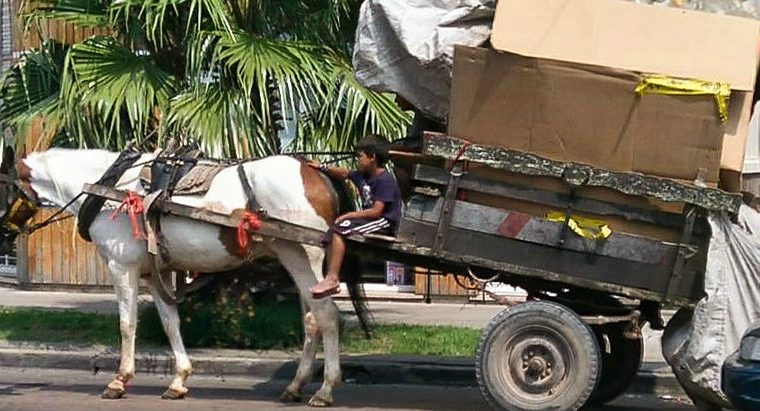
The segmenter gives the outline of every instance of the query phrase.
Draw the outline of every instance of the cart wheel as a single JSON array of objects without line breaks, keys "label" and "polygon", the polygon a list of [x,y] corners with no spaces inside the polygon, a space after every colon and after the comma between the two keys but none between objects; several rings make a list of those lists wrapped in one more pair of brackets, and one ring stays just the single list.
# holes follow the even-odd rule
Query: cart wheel
[{"label": "cart wheel", "polygon": [[643,340],[641,336],[635,339],[628,338],[624,335],[625,327],[624,323],[604,328],[596,328],[594,331],[601,349],[602,363],[601,379],[599,385],[592,395],[588,402],[589,405],[602,405],[613,400],[626,391],[637,374],[643,358]]},{"label": "cart wheel", "polygon": [[576,411],[584,405],[596,387],[600,374],[601,360],[599,346],[592,330],[571,310],[557,303],[531,301],[506,309],[493,319],[484,331],[478,350],[476,372],[481,392],[494,409],[510,411],[528,411],[559,410]]}]

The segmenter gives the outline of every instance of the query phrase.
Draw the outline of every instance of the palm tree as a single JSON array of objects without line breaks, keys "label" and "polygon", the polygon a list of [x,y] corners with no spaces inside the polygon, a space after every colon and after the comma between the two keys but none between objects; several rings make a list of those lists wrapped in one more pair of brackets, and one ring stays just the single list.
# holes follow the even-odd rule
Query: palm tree
[{"label": "palm tree", "polygon": [[[22,144],[32,121],[39,117],[44,123],[45,136],[53,145],[121,149],[129,140],[153,145],[168,136],[194,137],[210,155],[238,158],[261,156],[296,149],[347,149],[362,135],[372,132],[394,138],[400,136],[411,119],[395,105],[391,96],[367,90],[356,82],[349,64],[359,0],[28,0],[20,4],[25,33],[40,36],[44,41],[41,47],[26,52],[15,66],[8,70],[0,85],[0,126],[12,127]],[[41,27],[51,20],[96,29],[101,33],[66,46],[43,36]],[[282,131],[296,137],[290,147],[280,147]]]}]

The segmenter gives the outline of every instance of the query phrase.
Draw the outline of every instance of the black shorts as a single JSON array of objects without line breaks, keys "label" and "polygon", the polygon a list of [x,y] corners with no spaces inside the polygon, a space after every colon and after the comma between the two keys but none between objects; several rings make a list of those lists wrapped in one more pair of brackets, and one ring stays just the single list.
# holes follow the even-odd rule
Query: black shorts
[{"label": "black shorts", "polygon": [[343,236],[362,235],[371,233],[389,235],[393,235],[393,229],[391,223],[384,218],[374,220],[370,219],[346,219],[334,224],[326,234],[324,241],[325,245],[329,244],[332,238],[333,233]]}]

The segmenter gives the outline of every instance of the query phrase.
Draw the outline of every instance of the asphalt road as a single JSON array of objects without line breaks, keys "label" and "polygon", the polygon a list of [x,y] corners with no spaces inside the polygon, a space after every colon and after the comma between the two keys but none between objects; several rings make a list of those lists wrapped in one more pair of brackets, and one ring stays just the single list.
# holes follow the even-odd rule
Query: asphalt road
[{"label": "asphalt road", "polygon": [[[187,399],[178,401],[161,400],[160,396],[169,382],[168,377],[141,375],[130,387],[126,397],[116,401],[103,400],[98,397],[110,377],[106,374],[93,375],[87,372],[75,371],[5,368],[0,368],[0,411],[117,411],[121,410],[136,411],[160,410],[165,411],[222,410],[226,411],[286,409],[290,411],[310,409],[304,405],[281,404],[274,401],[286,384],[282,381],[272,382],[240,378],[226,379],[207,377],[192,377],[190,381],[191,393]],[[419,386],[359,385],[345,384],[336,391],[336,410],[360,409],[370,411],[433,410],[437,411],[456,410],[484,411],[489,409],[476,389]],[[689,403],[682,400],[625,396],[616,403],[598,411],[647,411],[656,409],[660,411],[695,410]],[[315,385],[309,387],[309,393],[317,390]]]}]

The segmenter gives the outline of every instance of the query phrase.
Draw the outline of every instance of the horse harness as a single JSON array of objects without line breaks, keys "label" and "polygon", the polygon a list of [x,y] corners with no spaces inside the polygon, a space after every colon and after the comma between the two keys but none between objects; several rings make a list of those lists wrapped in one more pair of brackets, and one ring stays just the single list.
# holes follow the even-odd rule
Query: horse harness
[{"label": "horse harness", "polygon": [[[141,200],[132,194],[125,201],[120,209],[125,206],[132,220],[134,235],[146,240],[151,271],[149,281],[154,285],[160,296],[167,304],[175,304],[183,300],[186,294],[203,286],[211,280],[211,276],[202,276],[188,284],[188,273],[175,272],[175,284],[173,288],[169,276],[173,270],[166,270],[173,263],[167,246],[167,240],[161,230],[161,217],[165,215],[160,206],[161,201],[168,200],[174,195],[202,195],[207,192],[214,177],[222,170],[236,164],[228,161],[203,159],[203,154],[196,145],[187,145],[174,149],[166,149],[148,164],[144,164],[139,174],[142,186],[149,193]],[[141,153],[128,149],[121,153],[96,184],[114,187],[123,174],[134,166]],[[90,241],[89,228],[107,200],[102,197],[88,194],[78,216],[78,232],[85,240]],[[242,163],[237,164],[237,173],[246,197],[246,208],[248,213],[264,213],[255,198],[253,189],[247,177]],[[143,214],[142,231],[136,227],[136,214]]]}]

